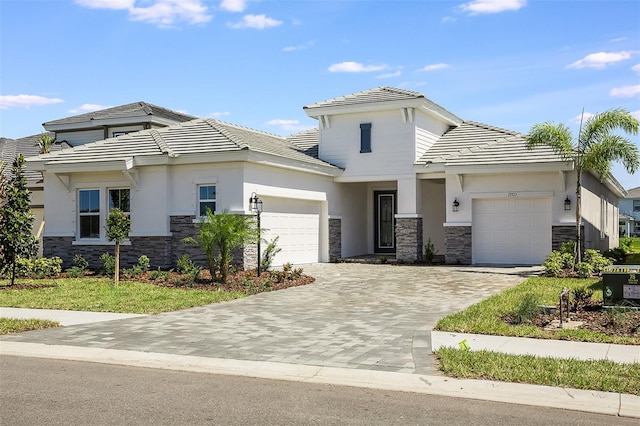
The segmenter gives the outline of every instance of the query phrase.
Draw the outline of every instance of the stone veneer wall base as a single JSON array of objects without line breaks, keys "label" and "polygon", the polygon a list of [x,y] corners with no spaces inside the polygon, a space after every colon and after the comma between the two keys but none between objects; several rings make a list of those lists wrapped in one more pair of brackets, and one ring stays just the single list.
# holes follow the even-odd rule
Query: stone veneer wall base
[{"label": "stone veneer wall base", "polygon": [[341,244],[341,218],[329,218],[329,253],[330,261],[334,261],[342,257]]},{"label": "stone veneer wall base", "polygon": [[402,262],[414,262],[420,260],[422,256],[423,242],[422,236],[423,234],[423,223],[422,218],[417,217],[415,218],[397,218],[395,226],[396,238],[396,260]]},{"label": "stone veneer wall base", "polygon": [[472,264],[472,226],[447,226],[445,229],[445,247],[446,251],[445,256],[445,263],[450,264]]}]

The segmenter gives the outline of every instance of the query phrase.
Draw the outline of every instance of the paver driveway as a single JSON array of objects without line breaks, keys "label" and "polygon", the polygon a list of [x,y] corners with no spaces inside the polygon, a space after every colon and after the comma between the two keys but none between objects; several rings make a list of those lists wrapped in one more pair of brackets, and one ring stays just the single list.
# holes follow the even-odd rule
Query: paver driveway
[{"label": "paver driveway", "polygon": [[317,264],[304,266],[304,272],[316,277],[316,282],[310,285],[257,295],[233,301],[158,315],[30,332],[2,337],[2,340],[35,342],[49,344],[94,347],[247,360],[254,360],[428,374],[435,374],[430,344],[430,331],[438,319],[516,284],[538,270],[531,268],[430,267],[351,264]]}]

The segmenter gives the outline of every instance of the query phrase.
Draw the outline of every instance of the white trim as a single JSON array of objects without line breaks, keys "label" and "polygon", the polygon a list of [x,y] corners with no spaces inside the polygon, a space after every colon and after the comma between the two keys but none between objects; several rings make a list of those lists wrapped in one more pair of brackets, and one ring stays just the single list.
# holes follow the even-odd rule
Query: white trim
[{"label": "white trim", "polygon": [[396,174],[384,175],[373,175],[351,176],[335,176],[334,181],[339,183],[364,182],[384,182],[395,181],[403,179],[414,179],[416,176],[414,172],[410,174],[404,174],[400,175]]},{"label": "white trim", "polygon": [[[312,201],[327,201],[327,196],[326,192],[305,190],[293,189],[257,184],[253,184],[245,182],[245,192],[249,194],[255,192],[260,197],[266,196],[267,197],[271,197]],[[249,188],[254,188],[250,190]]]},{"label": "white trim", "polygon": [[192,181],[192,183],[199,185],[202,184],[210,184],[215,185],[218,183],[218,179],[215,175],[211,177],[194,177]]},{"label": "white trim", "polygon": [[422,218],[423,216],[422,214],[412,213],[401,213],[400,214],[396,214],[393,216],[397,219],[410,218]]},{"label": "white trim", "polygon": [[341,220],[342,218],[342,216],[340,215],[328,215],[328,219],[337,219]]},{"label": "white trim", "polygon": [[482,199],[505,198],[550,198],[554,196],[554,191],[513,191],[511,192],[498,192],[476,193],[469,193],[470,198],[475,199]]},{"label": "white trim", "polygon": [[150,232],[131,232],[129,235],[130,239],[132,237],[169,237],[173,235],[171,232],[164,233]]},{"label": "white trim", "polygon": [[469,222],[446,222],[442,224],[445,227],[457,227],[466,226],[471,227],[473,223]]},{"label": "white trim", "polygon": [[63,233],[59,232],[53,233],[50,234],[45,232],[42,236],[45,237],[71,237],[75,238],[76,234],[73,232],[69,232]]}]

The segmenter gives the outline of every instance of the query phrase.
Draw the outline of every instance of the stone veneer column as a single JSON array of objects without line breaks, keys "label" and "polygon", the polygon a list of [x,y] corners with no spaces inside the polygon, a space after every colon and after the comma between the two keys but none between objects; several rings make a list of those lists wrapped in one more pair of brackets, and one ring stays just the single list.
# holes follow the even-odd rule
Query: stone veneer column
[{"label": "stone veneer column", "polygon": [[445,226],[445,247],[446,251],[445,256],[445,263],[450,264],[472,264],[472,226]]},{"label": "stone veneer column", "polygon": [[[569,241],[575,241],[576,237],[576,229],[575,225],[553,225],[552,228],[552,250],[559,250],[562,243]],[[581,242],[582,250],[585,251],[584,238],[585,238],[584,231],[584,226],[582,226],[581,231]]]},{"label": "stone veneer column", "polygon": [[395,222],[396,242],[396,259],[401,262],[414,262],[420,260],[422,256],[423,235],[423,223],[421,217],[398,217]]},{"label": "stone veneer column", "polygon": [[341,241],[341,218],[329,218],[329,254],[330,262],[342,258]]}]

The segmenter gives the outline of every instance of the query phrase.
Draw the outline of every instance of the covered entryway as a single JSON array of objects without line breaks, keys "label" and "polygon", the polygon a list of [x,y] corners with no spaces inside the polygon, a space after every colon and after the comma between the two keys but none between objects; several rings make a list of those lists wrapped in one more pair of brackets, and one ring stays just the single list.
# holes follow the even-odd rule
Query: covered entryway
[{"label": "covered entryway", "polygon": [[472,246],[473,264],[501,264],[524,265],[537,265],[542,263],[551,250],[551,198],[516,198],[496,199],[473,199]]},{"label": "covered entryway", "polygon": [[[274,197],[263,197],[264,210],[261,216],[261,224],[263,231],[263,237],[268,243],[277,236],[279,237],[277,245],[282,250],[274,257],[273,266],[280,266],[289,262],[294,264],[307,263],[315,263],[319,261],[320,247],[320,224],[321,202],[287,199],[281,199]],[[266,249],[267,243],[262,242],[262,250]]]}]

